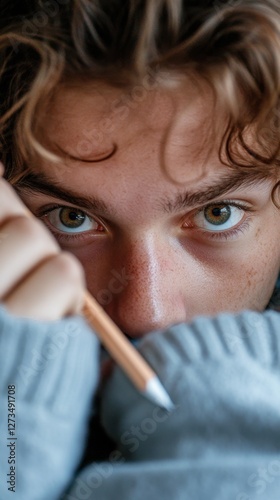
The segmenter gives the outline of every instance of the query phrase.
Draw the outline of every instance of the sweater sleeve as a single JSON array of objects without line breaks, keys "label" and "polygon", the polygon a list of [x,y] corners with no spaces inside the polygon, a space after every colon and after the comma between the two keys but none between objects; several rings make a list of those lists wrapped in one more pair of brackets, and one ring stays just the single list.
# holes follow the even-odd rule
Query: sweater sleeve
[{"label": "sweater sleeve", "polygon": [[86,498],[90,500],[130,500],[147,499],[203,500],[208,497],[217,500],[279,500],[280,482],[280,315],[275,312],[256,313],[245,312],[238,315],[222,314],[214,318],[199,317],[190,325],[183,324],[177,325],[163,332],[155,332],[146,336],[139,344],[139,349],[156,371],[175,404],[175,410],[169,414],[141,397],[117,367],[104,392],[102,414],[103,422],[108,434],[116,441],[116,449],[105,463],[93,463],[80,473],[71,487],[67,500]]},{"label": "sweater sleeve", "polygon": [[87,424],[89,417],[92,400],[97,384],[99,367],[97,338],[87,327],[81,318],[77,317],[55,322],[41,322],[16,318],[0,307],[0,456],[0,499],[57,500],[68,485],[80,461],[85,444]]}]

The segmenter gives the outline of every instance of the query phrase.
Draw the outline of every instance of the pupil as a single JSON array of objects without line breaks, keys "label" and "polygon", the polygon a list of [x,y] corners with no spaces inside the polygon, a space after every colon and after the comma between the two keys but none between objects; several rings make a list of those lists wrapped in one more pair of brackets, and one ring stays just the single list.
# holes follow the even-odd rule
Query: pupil
[{"label": "pupil", "polygon": [[219,208],[214,208],[212,211],[213,215],[216,217],[220,216],[221,212],[221,209]]},{"label": "pupil", "polygon": [[72,221],[76,220],[77,216],[77,215],[75,212],[71,212],[69,213],[69,217]]}]

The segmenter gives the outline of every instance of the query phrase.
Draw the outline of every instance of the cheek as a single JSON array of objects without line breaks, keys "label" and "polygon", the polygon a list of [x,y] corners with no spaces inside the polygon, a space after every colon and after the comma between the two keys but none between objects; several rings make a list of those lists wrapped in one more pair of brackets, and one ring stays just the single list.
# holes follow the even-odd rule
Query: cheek
[{"label": "cheek", "polygon": [[206,244],[199,247],[197,243],[192,248],[188,246],[187,251],[188,255],[192,254],[192,265],[189,269],[185,266],[184,278],[188,277],[191,285],[191,292],[184,290],[184,299],[186,310],[188,304],[192,303],[194,315],[201,314],[216,314],[222,311],[235,312],[246,309],[261,310],[265,309],[271,297],[280,268],[280,247],[278,243],[280,236],[277,232],[275,222],[263,228],[260,223],[257,228],[249,232],[236,241],[228,241],[222,244]]},{"label": "cheek", "polygon": [[106,283],[108,283],[112,277],[111,273],[114,269],[114,263],[106,250],[106,244],[102,236],[91,242],[83,243],[78,243],[74,245],[69,245],[65,244],[61,245],[61,248],[66,251],[71,252],[81,263],[84,269],[86,280],[86,285],[90,292],[94,295],[101,289],[106,288]]},{"label": "cheek", "polygon": [[112,272],[115,268],[113,258],[112,260],[110,252],[106,251],[106,245],[101,238],[100,240],[76,249],[71,248],[70,250],[80,261],[85,271],[87,286],[90,292],[94,295],[101,289],[106,288],[112,276]]},{"label": "cheek", "polygon": [[256,239],[254,245],[250,245],[245,249],[232,254],[232,258],[224,261],[221,265],[219,270],[216,269],[215,277],[213,281],[215,288],[214,294],[218,300],[218,308],[221,310],[237,311],[241,309],[246,309],[263,310],[267,305],[270,299],[279,273],[280,253],[278,244],[276,242],[263,243]]}]

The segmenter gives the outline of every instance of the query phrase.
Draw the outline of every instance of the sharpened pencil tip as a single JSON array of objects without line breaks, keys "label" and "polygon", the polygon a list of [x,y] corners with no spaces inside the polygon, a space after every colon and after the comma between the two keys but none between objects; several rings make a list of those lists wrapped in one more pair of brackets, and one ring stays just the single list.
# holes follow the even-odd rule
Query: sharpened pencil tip
[{"label": "sharpened pencil tip", "polygon": [[175,409],[175,406],[169,396],[165,389],[162,385],[159,379],[155,376],[148,381],[146,388],[143,392],[143,395],[147,397],[151,401],[155,404],[167,410],[167,411],[171,411]]}]

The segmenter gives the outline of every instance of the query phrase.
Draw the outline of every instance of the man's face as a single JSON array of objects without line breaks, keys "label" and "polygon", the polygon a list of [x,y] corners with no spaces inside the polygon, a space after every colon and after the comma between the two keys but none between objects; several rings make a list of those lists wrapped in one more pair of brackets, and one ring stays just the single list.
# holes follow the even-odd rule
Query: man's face
[{"label": "man's face", "polygon": [[62,89],[57,94],[44,120],[44,135],[47,145],[68,153],[62,163],[57,165],[45,161],[36,166],[40,187],[34,181],[34,189],[22,192],[22,197],[33,212],[42,218],[55,235],[63,248],[74,253],[82,263],[86,272],[88,288],[122,330],[133,337],[205,314],[212,315],[222,311],[237,311],[245,309],[263,310],[269,300],[279,271],[280,255],[280,211],[272,204],[271,193],[274,182],[270,179],[261,182],[249,176],[240,181],[240,173],[219,161],[218,149],[226,120],[213,104],[211,92],[202,85],[198,88],[190,83],[157,87],[146,80],[142,86],[135,87],[130,94],[109,86],[85,83]]}]

